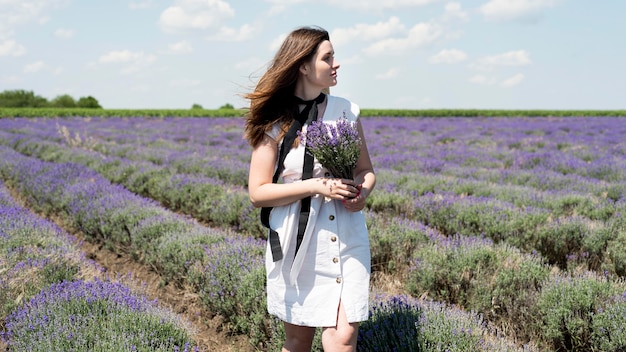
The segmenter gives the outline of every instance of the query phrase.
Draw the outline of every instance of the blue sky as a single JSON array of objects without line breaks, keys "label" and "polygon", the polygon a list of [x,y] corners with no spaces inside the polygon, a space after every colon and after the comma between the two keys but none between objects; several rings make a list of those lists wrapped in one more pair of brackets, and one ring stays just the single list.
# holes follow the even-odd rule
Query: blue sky
[{"label": "blue sky", "polygon": [[104,108],[190,108],[195,102],[206,108],[216,108],[226,103],[241,107],[248,103],[239,96],[251,89],[287,33],[302,25],[317,25],[329,30],[340,65],[338,83],[331,93],[349,98],[364,108],[435,109],[439,108],[510,109],[626,109],[626,46],[623,38],[626,33],[626,2],[614,0],[490,0],[456,1],[422,0],[245,0],[110,0],[106,1],[68,0],[0,0],[0,90],[25,89],[50,99],[61,94],[96,97]]}]

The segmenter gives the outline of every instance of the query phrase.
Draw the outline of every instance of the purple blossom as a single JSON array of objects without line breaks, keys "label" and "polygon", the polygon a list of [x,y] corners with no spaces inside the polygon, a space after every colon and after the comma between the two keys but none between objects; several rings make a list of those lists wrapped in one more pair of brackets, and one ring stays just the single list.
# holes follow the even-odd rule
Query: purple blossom
[{"label": "purple blossom", "polygon": [[353,179],[353,172],[359,157],[361,142],[356,124],[344,118],[340,118],[335,123],[319,121],[314,121],[306,128],[306,132],[300,134],[311,154],[335,177],[347,179]]},{"label": "purple blossom", "polygon": [[176,346],[184,346],[185,351],[190,351],[189,338],[185,326],[175,315],[158,307],[156,302],[135,294],[127,286],[109,281],[96,281],[66,281],[52,285],[39,293],[11,314],[6,320],[6,332],[3,337],[14,350],[24,350],[28,346],[37,346],[39,351],[49,347],[49,350],[82,350],[94,348],[98,350],[109,348],[127,350],[132,350],[132,346],[138,346],[145,350],[164,351],[171,350]]}]

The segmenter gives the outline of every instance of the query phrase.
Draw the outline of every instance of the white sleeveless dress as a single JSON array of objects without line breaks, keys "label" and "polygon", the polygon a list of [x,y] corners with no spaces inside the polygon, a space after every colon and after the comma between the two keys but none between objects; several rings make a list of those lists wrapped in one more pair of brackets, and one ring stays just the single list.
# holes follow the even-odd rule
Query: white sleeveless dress
[{"label": "white sleeveless dress", "polygon": [[[340,201],[327,199],[321,195],[312,197],[310,214],[306,231],[297,256],[294,260],[298,220],[300,209],[300,201],[288,205],[273,208],[270,217],[271,228],[278,232],[284,256],[282,260],[273,263],[269,240],[266,253],[267,295],[268,312],[286,322],[302,326],[321,327],[336,326],[338,306],[341,299],[345,309],[349,323],[367,320],[369,307],[370,251],[368,232],[363,212],[349,212]],[[343,116],[350,121],[357,121],[360,111],[358,106],[343,98],[331,96],[327,96],[328,100],[324,114],[321,118],[324,122],[332,123]],[[301,181],[304,153],[304,143],[300,143],[297,148],[293,148],[285,158],[284,169],[278,182],[288,183]],[[313,177],[331,176],[315,159]],[[269,135],[276,140],[278,135],[277,127]]]}]

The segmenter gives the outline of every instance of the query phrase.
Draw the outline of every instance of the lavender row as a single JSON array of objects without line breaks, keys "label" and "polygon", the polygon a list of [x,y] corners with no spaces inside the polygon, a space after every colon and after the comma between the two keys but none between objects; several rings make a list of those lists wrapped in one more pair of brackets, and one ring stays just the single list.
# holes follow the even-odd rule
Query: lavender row
[{"label": "lavender row", "polygon": [[359,350],[368,351],[495,351],[501,352],[518,351],[537,351],[533,345],[517,345],[489,334],[487,325],[481,316],[467,313],[459,309],[428,300],[419,300],[406,295],[389,296],[385,295],[376,295],[372,301],[369,320],[361,324],[358,337]]},{"label": "lavender row", "polygon": [[95,350],[108,351],[200,351],[191,339],[189,330],[180,319],[171,312],[159,308],[154,301],[148,301],[145,297],[136,295],[127,287],[119,283],[95,279],[95,281],[79,281],[55,283],[41,291],[7,318],[6,331],[3,337],[8,341],[11,350],[22,351],[91,351]]},{"label": "lavender row", "polygon": [[133,293],[128,287],[116,282],[99,280],[87,282],[80,279],[92,276],[102,276],[102,270],[79,250],[77,240],[54,224],[39,217],[17,204],[0,180],[0,299],[0,338],[10,349],[24,351],[85,350],[92,348],[110,350],[150,350],[169,351],[178,348],[189,352],[193,346],[188,326],[171,312],[158,307],[155,302],[148,302],[144,296]]},{"label": "lavender row", "polygon": [[112,182],[122,185],[135,193],[155,200],[170,209],[190,215],[199,220],[216,226],[229,227],[244,233],[258,234],[263,232],[258,221],[259,211],[250,204],[246,189],[240,186],[234,186],[219,179],[196,174],[179,173],[175,170],[159,166],[147,161],[135,161],[115,156],[105,156],[98,152],[82,148],[74,148],[50,141],[27,135],[9,133],[0,131],[0,144],[11,146],[21,153],[34,156],[43,160],[60,163],[65,162],[80,163],[98,172]]},{"label": "lavender row", "polygon": [[[206,304],[209,310],[228,318],[237,317],[241,320],[251,320],[234,331],[249,334],[244,329],[259,324],[266,311],[251,315],[252,307],[237,305],[236,312],[224,311],[218,302],[211,299],[211,293],[228,284],[234,293],[234,301],[242,301],[244,296],[255,306],[265,298],[262,289],[255,284],[264,277],[261,271],[248,272],[245,267],[226,267],[221,274],[203,270],[209,264],[224,258],[224,246],[218,245],[230,236],[237,243],[242,242],[239,248],[261,259],[264,248],[263,241],[251,242],[232,233],[202,226],[190,218],[173,213],[153,201],[136,195],[118,185],[112,184],[94,171],[78,164],[68,163],[56,164],[25,156],[5,147],[0,147],[0,172],[27,200],[36,210],[60,215],[72,226],[82,231],[90,241],[102,243],[106,246],[132,254],[139,260],[153,267],[162,274],[165,280],[177,285],[191,284]],[[239,278],[238,282],[222,281],[233,277]],[[254,281],[255,285],[249,284],[248,280]]]},{"label": "lavender row", "polygon": [[626,145],[622,137],[626,131],[622,118],[581,118],[447,118],[427,119],[373,118],[364,120],[369,146],[378,167],[393,169],[405,172],[433,172],[453,175],[461,170],[507,170],[511,171],[536,170],[552,170],[565,176],[573,174],[593,179],[611,180],[615,178],[624,179]]},{"label": "lavender row", "polygon": [[159,119],[137,118],[130,119],[114,118],[90,118],[86,119],[74,118],[61,120],[45,119],[32,119],[26,124],[22,121],[15,120],[1,121],[5,130],[20,134],[70,146],[93,150],[110,157],[118,157],[137,162],[149,162],[162,168],[167,168],[176,173],[195,174],[211,178],[216,178],[234,185],[243,186],[247,185],[247,166],[249,162],[249,148],[246,141],[242,138],[240,121],[236,119],[222,118],[200,119],[196,118],[182,119]]},{"label": "lavender row", "polygon": [[[465,310],[479,313],[489,328],[502,333],[510,340],[522,342],[531,340],[533,348],[540,350],[563,350],[563,346],[574,346],[572,350],[591,350],[603,345],[602,351],[619,349],[622,342],[626,340],[626,332],[621,326],[626,316],[618,316],[626,311],[626,285],[622,279],[607,272],[600,275],[578,267],[563,271],[549,264],[539,254],[525,253],[504,243],[495,243],[488,238],[462,235],[444,236],[435,229],[410,219],[390,218],[371,212],[369,225],[373,242],[373,264],[383,270],[399,273],[406,283],[406,292],[415,297],[427,298],[461,307]],[[411,262],[408,271],[404,272],[401,262]],[[445,330],[445,325],[438,324],[439,329]]]},{"label": "lavender row", "polygon": [[[35,294],[44,287],[55,282],[72,279],[80,274],[82,265],[87,266],[87,260],[77,249],[77,240],[50,222],[40,218],[18,205],[0,179],[0,274],[0,301],[1,307],[0,316],[5,317],[18,306]],[[23,275],[26,271],[30,275]]]}]

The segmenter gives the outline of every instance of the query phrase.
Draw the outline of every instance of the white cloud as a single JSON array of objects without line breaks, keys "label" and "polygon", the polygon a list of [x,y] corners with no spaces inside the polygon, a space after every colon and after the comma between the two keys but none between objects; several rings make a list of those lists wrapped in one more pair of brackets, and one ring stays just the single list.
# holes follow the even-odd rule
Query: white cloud
[{"label": "white cloud", "polygon": [[511,87],[515,86],[519,84],[523,81],[525,77],[523,74],[519,73],[503,81],[501,84],[502,87]]},{"label": "white cloud", "polygon": [[0,56],[16,56],[14,57],[25,55],[26,51],[25,47],[16,42],[15,40],[9,39],[10,40],[0,41]]},{"label": "white cloud", "polygon": [[66,0],[0,0],[0,37],[4,34],[11,33],[13,28],[17,25],[25,24],[33,21],[41,24],[46,22],[49,18],[48,10],[51,8],[55,8],[66,5],[69,2]]},{"label": "white cloud", "polygon": [[27,73],[36,73],[40,71],[45,68],[46,68],[46,64],[42,61],[38,61],[33,63],[25,65],[24,68],[24,72]]},{"label": "white cloud", "polygon": [[132,52],[128,50],[124,50],[122,51],[113,51],[101,56],[98,60],[101,64],[124,64],[124,67],[121,72],[127,74],[133,73],[151,65],[158,58],[154,55],[141,52]]},{"label": "white cloud", "polygon": [[221,27],[217,33],[213,35],[207,37],[208,40],[219,41],[244,41],[252,38],[256,32],[257,32],[253,26],[248,24],[244,24],[239,29],[235,29],[228,27]]},{"label": "white cloud", "polygon": [[527,20],[531,20],[537,18],[541,11],[547,8],[557,5],[560,0],[492,0],[481,6],[479,10],[486,19],[496,21]]},{"label": "white cloud", "polygon": [[517,50],[491,56],[486,56],[477,60],[477,61],[469,66],[474,69],[485,70],[490,70],[495,67],[502,66],[523,66],[531,64],[530,56],[528,52],[524,50]]},{"label": "white cloud", "polygon": [[392,68],[387,71],[383,73],[376,75],[375,79],[382,80],[392,79],[396,77],[397,77],[400,71],[396,68]]},{"label": "white cloud", "polygon": [[524,74],[519,73],[506,79],[501,81],[495,77],[490,77],[483,75],[475,75],[470,78],[469,82],[481,85],[493,86],[498,85],[502,87],[509,88],[517,85],[521,83],[525,78]]},{"label": "white cloud", "polygon": [[23,70],[24,73],[31,74],[42,72],[42,71],[50,73],[54,75],[59,75],[64,71],[63,67],[52,67],[41,60],[24,65]]},{"label": "white cloud", "polygon": [[461,50],[453,49],[447,49],[442,51],[430,57],[429,62],[435,64],[444,63],[448,63],[448,64],[461,62],[467,60],[467,54]]},{"label": "white cloud", "polygon": [[21,80],[20,76],[12,75],[10,76],[3,76],[1,80],[0,80],[2,83],[9,84],[15,84],[20,82]]},{"label": "white cloud", "polygon": [[472,83],[483,85],[492,85],[497,84],[497,80],[496,79],[491,77],[487,77],[483,75],[475,75],[468,80]]},{"label": "white cloud", "polygon": [[124,50],[122,51],[112,51],[104,55],[99,58],[99,62],[104,63],[123,63],[143,61],[154,61],[154,55],[147,55],[142,52],[132,52],[128,50]]},{"label": "white cloud", "polygon": [[73,37],[74,35],[74,30],[69,29],[59,28],[54,33],[55,37],[63,39],[68,39]]},{"label": "white cloud", "polygon": [[193,52],[193,48],[190,42],[185,40],[179,42],[168,45],[169,53],[178,54],[186,54],[191,53]]},{"label": "white cloud", "polygon": [[355,40],[368,41],[382,39],[398,33],[401,33],[405,31],[405,27],[397,17],[392,17],[385,22],[379,22],[373,25],[363,24],[357,24],[349,28],[337,28],[330,33],[331,40],[336,47]]},{"label": "white cloud", "polygon": [[400,54],[409,49],[422,47],[434,41],[442,35],[442,30],[438,25],[430,23],[419,23],[410,29],[406,37],[396,38],[389,38],[383,39],[372,44],[365,49],[365,53],[370,55],[391,54]]},{"label": "white cloud", "polygon": [[280,47],[286,38],[287,36],[287,34],[281,34],[273,40],[272,41],[269,46],[269,48],[272,52],[276,52]]},{"label": "white cloud", "polygon": [[175,32],[189,30],[205,30],[211,28],[218,28],[225,19],[231,18],[235,15],[235,11],[227,2],[220,0],[176,0],[174,6],[170,6],[162,12],[158,23],[165,32]]},{"label": "white cloud", "polygon": [[45,23],[49,18],[49,9],[66,5],[69,0],[0,0],[0,56],[20,56],[26,54],[26,48],[13,39],[14,32],[16,27],[33,22],[41,24]]},{"label": "white cloud", "polygon": [[527,65],[531,63],[529,53],[524,50],[519,50],[517,51],[512,51],[497,55],[484,57],[481,61],[486,64],[492,65],[513,66],[518,66]]},{"label": "white cloud", "polygon": [[444,8],[445,12],[442,19],[449,21],[465,21],[469,18],[466,12],[462,10],[461,4],[457,2],[451,2],[446,4]]}]

